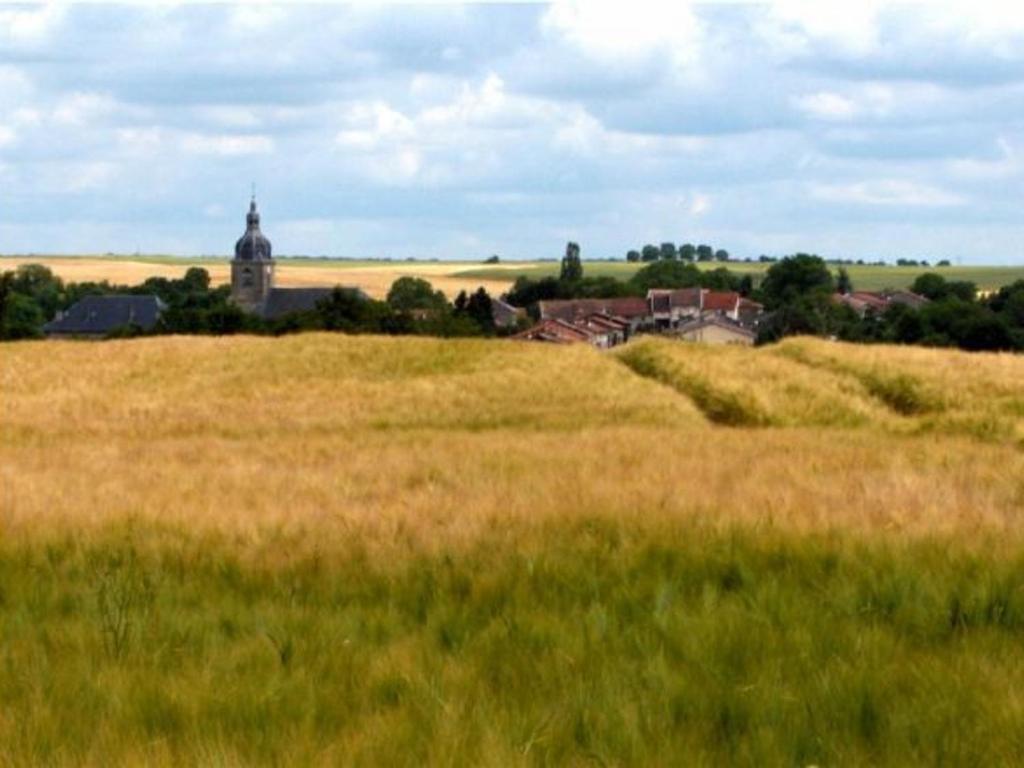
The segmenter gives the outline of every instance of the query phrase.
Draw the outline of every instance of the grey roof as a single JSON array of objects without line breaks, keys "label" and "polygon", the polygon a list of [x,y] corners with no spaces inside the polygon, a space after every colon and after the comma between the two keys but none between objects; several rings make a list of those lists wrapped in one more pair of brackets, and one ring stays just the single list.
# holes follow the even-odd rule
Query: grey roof
[{"label": "grey roof", "polygon": [[250,203],[250,209],[246,217],[247,225],[246,231],[236,244],[235,259],[247,260],[268,261],[272,259],[272,249],[270,241],[263,235],[260,229],[260,218],[257,208],[255,198]]},{"label": "grey roof", "polygon": [[103,336],[116,329],[134,325],[148,331],[154,327],[165,306],[156,295],[105,295],[103,296],[88,296],[82,299],[56,318],[45,325],[43,329],[46,334],[89,335]]},{"label": "grey roof", "polygon": [[[306,288],[272,288],[260,310],[259,314],[266,319],[276,319],[292,313],[312,311],[318,302],[330,296],[334,289],[322,287],[308,287]],[[343,287],[344,290],[354,291],[362,298],[369,298],[360,288]]]},{"label": "grey roof", "polygon": [[710,326],[716,326],[745,336],[752,339],[756,338],[756,334],[752,331],[736,322],[727,318],[711,315],[692,320],[680,326],[676,329],[676,333],[680,335]]}]

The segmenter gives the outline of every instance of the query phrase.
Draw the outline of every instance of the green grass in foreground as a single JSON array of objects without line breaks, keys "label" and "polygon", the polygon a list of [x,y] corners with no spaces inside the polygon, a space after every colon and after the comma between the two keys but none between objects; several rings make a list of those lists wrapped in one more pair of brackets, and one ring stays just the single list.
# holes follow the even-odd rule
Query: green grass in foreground
[{"label": "green grass in foreground", "polygon": [[356,535],[347,545],[274,537],[257,544],[127,528],[86,539],[70,536],[45,543],[0,542],[0,762],[16,764],[306,764],[320,762],[373,765],[570,763],[691,765],[1018,764],[1024,759],[1024,717],[1019,695],[1024,679],[1024,557],[945,543],[785,535],[772,531],[716,532],[691,527],[631,526],[592,521],[581,524],[553,524],[528,532],[506,528],[468,548],[430,554],[409,550],[381,558],[361,550]]}]

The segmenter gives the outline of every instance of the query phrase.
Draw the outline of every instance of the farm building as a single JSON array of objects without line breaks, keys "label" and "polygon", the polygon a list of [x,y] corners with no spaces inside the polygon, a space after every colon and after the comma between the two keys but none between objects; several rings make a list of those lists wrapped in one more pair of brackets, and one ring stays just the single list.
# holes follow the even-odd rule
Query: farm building
[{"label": "farm building", "polygon": [[892,290],[879,292],[857,291],[845,294],[833,294],[833,301],[849,307],[862,317],[870,311],[880,315],[894,305],[904,305],[916,310],[929,303],[927,298],[906,290]]},{"label": "farm building", "polygon": [[733,321],[723,317],[708,316],[688,322],[671,332],[675,336],[686,341],[698,342],[712,344],[736,344],[750,346],[754,344],[756,337],[755,333]]},{"label": "farm building", "polygon": [[50,338],[103,338],[119,330],[135,328],[144,331],[152,330],[166,307],[158,297],[153,295],[98,295],[85,297],[44,325],[43,331]]},{"label": "farm building", "polygon": [[628,324],[631,333],[651,325],[651,320],[649,303],[646,299],[639,297],[620,297],[622,298],[557,300],[539,301],[540,320],[559,319],[569,322],[599,313],[624,319]]},{"label": "farm building", "polygon": [[554,343],[588,343],[600,349],[606,349],[625,342],[629,333],[629,322],[622,318],[599,312],[570,321],[559,318],[542,319],[537,325],[511,337],[517,340],[538,341]]}]

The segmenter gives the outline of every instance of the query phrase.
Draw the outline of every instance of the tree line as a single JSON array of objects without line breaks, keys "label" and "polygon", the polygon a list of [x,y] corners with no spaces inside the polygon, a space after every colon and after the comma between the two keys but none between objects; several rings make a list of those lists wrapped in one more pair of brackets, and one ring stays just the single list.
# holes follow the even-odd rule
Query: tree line
[{"label": "tree line", "polygon": [[[41,338],[44,324],[86,296],[119,294],[156,295],[166,306],[151,334],[279,334],[309,330],[325,330],[363,333],[446,336],[492,336],[499,333],[492,318],[491,296],[482,288],[472,293],[462,292],[451,303],[425,280],[404,276],[394,282],[385,300],[374,300],[356,290],[337,287],[310,311],[293,313],[271,321],[243,311],[230,300],[230,286],[212,287],[207,270],[191,266],[180,279],[153,277],[136,286],[117,286],[104,282],[64,282],[43,265],[28,264],[0,274],[0,340]],[[113,336],[141,335],[141,328],[118,328]]]}]

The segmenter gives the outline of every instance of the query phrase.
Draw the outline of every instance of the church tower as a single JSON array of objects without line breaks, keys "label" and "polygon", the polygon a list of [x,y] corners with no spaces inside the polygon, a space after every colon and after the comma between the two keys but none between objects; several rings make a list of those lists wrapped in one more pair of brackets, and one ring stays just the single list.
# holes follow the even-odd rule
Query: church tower
[{"label": "church tower", "polygon": [[234,258],[231,263],[231,296],[233,301],[242,308],[248,311],[260,312],[273,286],[274,266],[270,241],[260,231],[260,217],[254,196],[246,219],[247,226],[246,231],[236,244]]}]

